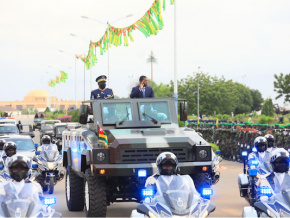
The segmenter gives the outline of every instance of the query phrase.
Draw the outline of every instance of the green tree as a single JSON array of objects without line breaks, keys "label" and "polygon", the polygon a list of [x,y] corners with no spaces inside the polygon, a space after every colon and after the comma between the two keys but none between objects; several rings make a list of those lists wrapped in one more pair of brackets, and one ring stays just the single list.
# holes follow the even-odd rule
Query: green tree
[{"label": "green tree", "polygon": [[51,112],[49,108],[50,107],[47,107],[44,112],[46,115],[46,113],[50,113]]},{"label": "green tree", "polygon": [[234,83],[234,93],[238,98],[238,100],[236,102],[235,114],[247,113],[251,112],[251,110],[253,106],[253,97],[252,97],[250,89],[242,84],[238,83]]},{"label": "green tree", "polygon": [[274,116],[275,112],[274,111],[274,106],[271,98],[267,99],[266,99],[263,105],[262,110],[262,114],[266,116]]},{"label": "green tree", "polygon": [[278,74],[280,75],[274,74],[276,81],[274,81],[274,91],[278,93],[278,96],[274,99],[277,99],[283,97],[284,97],[284,102],[290,102],[290,73],[285,75],[285,77],[283,73]]},{"label": "green tree", "polygon": [[152,87],[154,92],[155,97],[161,97],[159,98],[164,97],[164,98],[167,97],[171,97],[173,95],[173,91],[171,91],[171,88],[169,84],[165,84],[161,83],[158,85],[153,81],[148,79],[148,86]]},{"label": "green tree", "polygon": [[253,100],[253,105],[251,109],[253,111],[260,111],[262,107],[262,103],[264,102],[264,98],[263,100],[262,95],[258,90],[253,89],[249,90],[251,91],[251,93]]},{"label": "green tree", "polygon": [[151,53],[146,61],[146,62],[151,64],[151,81],[153,81],[153,65],[154,63],[158,63],[156,58],[155,58],[152,50],[151,49]]}]

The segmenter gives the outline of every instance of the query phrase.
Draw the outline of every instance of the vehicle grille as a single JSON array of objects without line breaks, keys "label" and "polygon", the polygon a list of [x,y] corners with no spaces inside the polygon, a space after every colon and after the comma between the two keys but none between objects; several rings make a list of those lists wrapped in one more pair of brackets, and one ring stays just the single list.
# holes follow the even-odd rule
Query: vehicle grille
[{"label": "vehicle grille", "polygon": [[156,161],[156,158],[160,153],[165,152],[171,152],[175,154],[179,162],[186,161],[188,161],[188,149],[186,148],[152,148],[148,149],[144,148],[146,149],[121,149],[120,154],[121,155],[120,160],[121,163],[152,163]]}]

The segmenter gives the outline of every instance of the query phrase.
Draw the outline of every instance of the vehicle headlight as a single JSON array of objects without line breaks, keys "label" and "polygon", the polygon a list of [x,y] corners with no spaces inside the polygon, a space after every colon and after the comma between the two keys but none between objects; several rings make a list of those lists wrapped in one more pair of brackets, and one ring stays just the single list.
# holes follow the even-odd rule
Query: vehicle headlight
[{"label": "vehicle headlight", "polygon": [[53,162],[47,162],[47,165],[50,170],[53,170],[55,166],[55,163]]},{"label": "vehicle headlight", "polygon": [[106,156],[103,152],[99,152],[97,155],[97,160],[100,161],[100,162],[105,160]]},{"label": "vehicle headlight", "polygon": [[202,158],[206,158],[208,155],[206,150],[200,150],[199,153],[199,157]]}]

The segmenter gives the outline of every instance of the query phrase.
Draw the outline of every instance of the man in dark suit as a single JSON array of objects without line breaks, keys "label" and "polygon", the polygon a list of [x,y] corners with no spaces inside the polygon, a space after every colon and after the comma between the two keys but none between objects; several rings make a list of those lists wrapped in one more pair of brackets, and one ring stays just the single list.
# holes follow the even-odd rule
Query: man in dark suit
[{"label": "man in dark suit", "polygon": [[132,88],[131,95],[130,93],[130,98],[154,98],[154,92],[152,88],[152,87],[147,86],[148,81],[146,76],[141,76],[139,79],[139,83],[141,83],[137,86]]}]

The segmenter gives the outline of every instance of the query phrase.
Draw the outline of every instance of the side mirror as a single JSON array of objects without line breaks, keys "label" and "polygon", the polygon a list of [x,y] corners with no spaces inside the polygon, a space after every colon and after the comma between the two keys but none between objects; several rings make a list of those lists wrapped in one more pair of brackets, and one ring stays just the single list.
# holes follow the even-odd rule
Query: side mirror
[{"label": "side mirror", "polygon": [[82,124],[87,124],[88,114],[88,105],[80,105],[80,110],[79,123]]},{"label": "side mirror", "polygon": [[4,166],[1,162],[0,166],[0,170],[3,170],[4,168]]},{"label": "side mirror", "polygon": [[37,169],[38,168],[38,164],[32,164],[32,169]]},{"label": "side mirror", "polygon": [[37,151],[36,150],[35,155],[40,155],[40,153],[41,152]]},{"label": "side mirror", "polygon": [[187,102],[181,102],[180,105],[180,120],[182,121],[186,121],[187,119],[188,110],[188,106]]},{"label": "side mirror", "polygon": [[34,144],[35,147],[37,148],[39,145],[38,144]]},{"label": "side mirror", "polygon": [[216,152],[217,155],[221,154],[221,152],[222,151],[218,150]]}]

